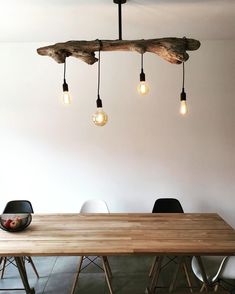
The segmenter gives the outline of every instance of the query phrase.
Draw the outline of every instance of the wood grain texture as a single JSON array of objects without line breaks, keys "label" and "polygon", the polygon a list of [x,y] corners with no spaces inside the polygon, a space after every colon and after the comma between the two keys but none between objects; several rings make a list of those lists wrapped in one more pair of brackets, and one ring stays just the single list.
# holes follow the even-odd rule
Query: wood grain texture
[{"label": "wood grain texture", "polygon": [[58,63],[64,63],[66,58],[70,56],[80,59],[88,64],[94,64],[98,60],[95,56],[95,51],[132,51],[140,53],[150,52],[156,54],[164,59],[169,62],[175,64],[179,64],[188,59],[190,57],[186,51],[196,50],[200,47],[200,43],[198,40],[183,38],[159,38],[161,39],[135,40],[103,40],[81,41],[70,41],[62,43],[57,43],[53,45],[42,47],[37,49],[38,54],[51,57]]},{"label": "wood grain texture", "polygon": [[33,215],[33,220],[31,224],[25,231],[14,233],[9,233],[4,231],[0,231],[0,256],[22,256],[81,255],[124,255],[143,254],[168,255],[172,254],[179,255],[235,255],[235,230],[230,226],[217,214],[151,214],[37,214]]}]

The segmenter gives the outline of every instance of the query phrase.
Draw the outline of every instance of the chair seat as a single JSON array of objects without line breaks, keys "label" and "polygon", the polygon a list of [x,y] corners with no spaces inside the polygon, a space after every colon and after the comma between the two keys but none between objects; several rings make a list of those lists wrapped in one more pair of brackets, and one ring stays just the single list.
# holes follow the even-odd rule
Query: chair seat
[{"label": "chair seat", "polygon": [[[225,256],[201,256],[201,259],[204,266],[206,275],[209,283],[214,283],[217,279],[220,272],[223,264],[226,258]],[[198,279],[203,282],[203,279],[200,267],[198,263],[198,261],[195,256],[192,259],[192,264],[191,262],[193,272]]]}]

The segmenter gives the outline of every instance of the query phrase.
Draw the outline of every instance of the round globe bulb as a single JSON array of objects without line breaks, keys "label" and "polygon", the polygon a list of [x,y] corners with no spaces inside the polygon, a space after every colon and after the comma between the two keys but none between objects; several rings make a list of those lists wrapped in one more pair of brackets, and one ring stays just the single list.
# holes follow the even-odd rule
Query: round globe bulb
[{"label": "round globe bulb", "polygon": [[183,116],[184,115],[188,113],[188,109],[187,105],[186,100],[182,100],[181,103],[180,108],[180,112]]},{"label": "round globe bulb", "polygon": [[97,111],[94,113],[92,118],[95,125],[98,126],[103,126],[107,123],[108,119],[108,117],[106,113],[104,112],[102,108],[97,108]]},{"label": "round globe bulb", "polygon": [[63,94],[63,99],[62,99],[64,104],[66,105],[70,105],[71,103],[71,99],[70,95],[68,91],[64,91]]},{"label": "round globe bulb", "polygon": [[149,87],[147,83],[145,82],[147,81],[140,81],[140,82],[137,87],[138,93],[141,95],[146,95],[149,91]]}]

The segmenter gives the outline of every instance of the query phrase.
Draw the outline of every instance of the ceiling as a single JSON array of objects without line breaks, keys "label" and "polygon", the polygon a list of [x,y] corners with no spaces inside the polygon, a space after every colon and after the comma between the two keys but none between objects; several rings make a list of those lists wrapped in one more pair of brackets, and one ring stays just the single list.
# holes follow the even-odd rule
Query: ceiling
[{"label": "ceiling", "polygon": [[[50,42],[63,41],[75,39],[118,38],[117,25],[117,5],[111,0],[12,0],[10,1],[0,0],[1,4],[0,19],[0,42]],[[123,39],[153,38],[173,36],[182,37],[182,36],[191,37],[201,40],[226,40],[235,39],[235,0],[230,0],[129,0],[123,6]]]}]

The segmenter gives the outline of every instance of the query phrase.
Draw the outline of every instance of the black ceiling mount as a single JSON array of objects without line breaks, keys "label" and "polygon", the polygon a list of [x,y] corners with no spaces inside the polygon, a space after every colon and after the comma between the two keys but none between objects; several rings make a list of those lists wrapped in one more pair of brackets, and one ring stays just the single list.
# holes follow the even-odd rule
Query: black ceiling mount
[{"label": "black ceiling mount", "polygon": [[119,40],[122,40],[122,4],[126,3],[126,0],[114,0],[112,1],[116,4],[118,4],[118,14],[119,30]]},{"label": "black ceiling mount", "polygon": [[112,1],[116,4],[122,4],[126,3],[126,0],[114,0]]}]

